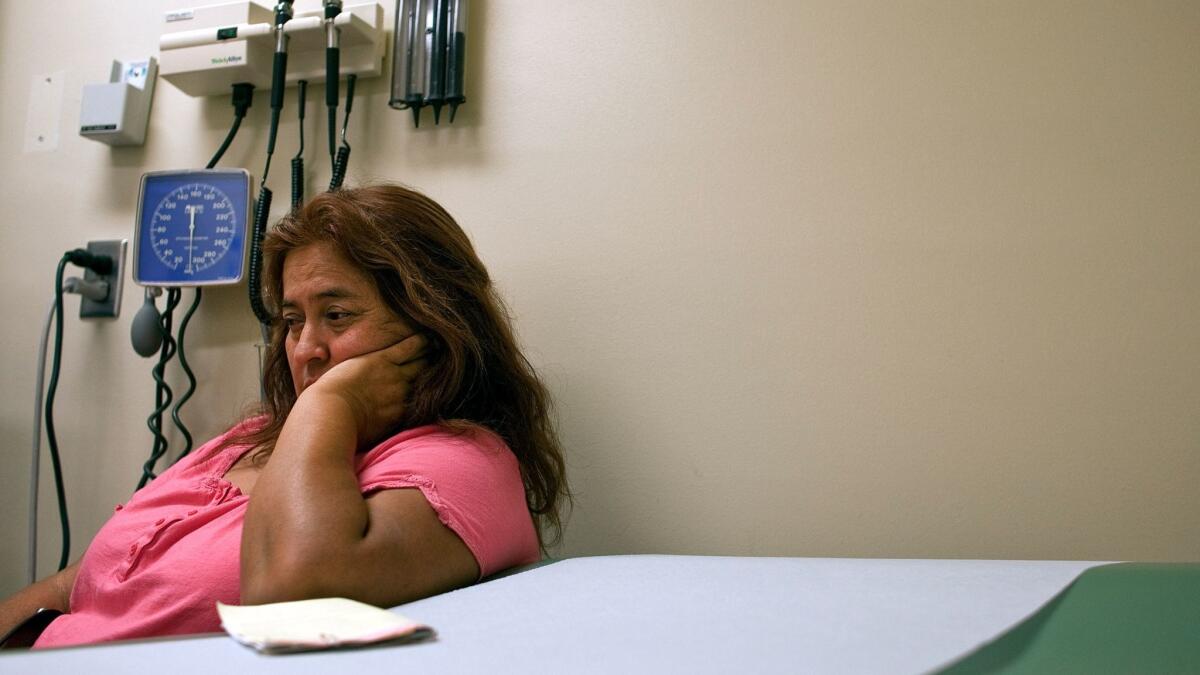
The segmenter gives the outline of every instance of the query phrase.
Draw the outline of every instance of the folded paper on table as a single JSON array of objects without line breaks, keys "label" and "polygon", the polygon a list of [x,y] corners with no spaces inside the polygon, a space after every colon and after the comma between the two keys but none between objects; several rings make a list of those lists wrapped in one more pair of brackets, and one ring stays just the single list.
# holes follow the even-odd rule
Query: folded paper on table
[{"label": "folded paper on table", "polygon": [[1031,617],[967,656],[936,672],[940,675],[964,675],[978,673],[1200,673],[1200,610],[1200,563],[1117,563],[1090,568]]},{"label": "folded paper on table", "polygon": [[432,629],[399,614],[345,598],[318,599],[249,606],[226,605],[218,602],[217,607],[223,628],[234,639],[263,653],[282,653],[364,645],[387,641],[417,641],[435,635]]}]

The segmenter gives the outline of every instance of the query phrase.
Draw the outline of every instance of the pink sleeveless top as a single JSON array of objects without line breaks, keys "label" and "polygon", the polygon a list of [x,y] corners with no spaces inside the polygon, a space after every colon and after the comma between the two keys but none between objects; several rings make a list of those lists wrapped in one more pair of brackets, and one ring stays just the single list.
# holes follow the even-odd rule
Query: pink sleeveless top
[{"label": "pink sleeveless top", "polygon": [[[238,604],[240,539],[248,497],[222,477],[248,448],[238,445],[213,453],[229,431],[178,462],[116,510],[84,553],[70,600],[71,612],[51,622],[34,647],[62,646],[132,638],[220,631],[215,603]],[[481,429],[459,435],[432,425],[404,431],[356,458],[356,470],[363,495],[385,489],[418,488],[446,526],[455,532],[473,553],[483,577],[508,568],[537,561],[540,555],[536,533],[527,506],[517,461],[501,438]]]}]

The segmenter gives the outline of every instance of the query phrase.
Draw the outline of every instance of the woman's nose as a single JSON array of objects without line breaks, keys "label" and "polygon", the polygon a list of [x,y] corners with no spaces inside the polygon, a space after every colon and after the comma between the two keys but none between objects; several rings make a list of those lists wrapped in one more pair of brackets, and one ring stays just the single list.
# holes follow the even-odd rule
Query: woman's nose
[{"label": "woman's nose", "polygon": [[294,357],[302,363],[306,363],[314,361],[322,361],[328,359],[329,355],[327,344],[319,328],[310,323],[306,323],[301,330],[294,351]]}]

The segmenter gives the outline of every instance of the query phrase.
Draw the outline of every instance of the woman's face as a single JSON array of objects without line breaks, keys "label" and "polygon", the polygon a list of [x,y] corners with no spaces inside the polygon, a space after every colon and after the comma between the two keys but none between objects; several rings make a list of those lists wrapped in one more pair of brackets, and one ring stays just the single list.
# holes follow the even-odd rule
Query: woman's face
[{"label": "woman's face", "polygon": [[280,315],[287,329],[285,348],[297,396],[332,367],[345,360],[392,345],[413,333],[412,329],[386,306],[370,278],[347,261],[329,244],[319,243],[302,247],[288,253],[283,264],[283,298]]}]

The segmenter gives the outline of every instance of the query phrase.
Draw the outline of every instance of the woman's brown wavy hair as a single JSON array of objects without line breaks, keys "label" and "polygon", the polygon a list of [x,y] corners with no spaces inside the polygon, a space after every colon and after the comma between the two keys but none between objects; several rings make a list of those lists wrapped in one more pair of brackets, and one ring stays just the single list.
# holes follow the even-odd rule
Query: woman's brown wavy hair
[{"label": "woman's brown wavy hair", "polygon": [[517,345],[507,311],[466,234],[443,208],[423,194],[400,186],[384,184],[324,192],[283,218],[264,238],[263,301],[275,315],[264,366],[264,398],[261,412],[266,424],[229,441],[254,445],[256,460],[268,457],[297,398],[285,351],[286,329],[278,318],[284,263],[289,252],[310,244],[327,243],[372,279],[387,306],[430,340],[427,366],[411,386],[404,417],[394,430],[436,423],[461,432],[480,425],[501,436],[519,461],[529,510],[535,516],[542,545],[557,543],[561,536],[561,510],[571,502],[561,448],[551,421],[551,400],[545,387]]}]

